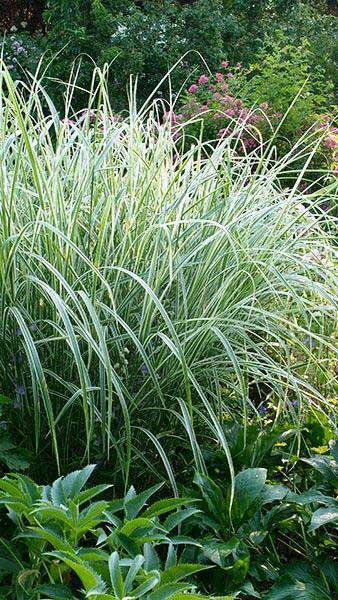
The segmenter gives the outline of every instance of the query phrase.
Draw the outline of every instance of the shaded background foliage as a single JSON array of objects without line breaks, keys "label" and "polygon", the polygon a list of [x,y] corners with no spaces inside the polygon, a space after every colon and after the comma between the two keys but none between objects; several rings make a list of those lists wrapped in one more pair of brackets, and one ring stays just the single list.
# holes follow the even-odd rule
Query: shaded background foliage
[{"label": "shaded background foliage", "polygon": [[[337,0],[306,0],[262,0],[258,2],[242,0],[50,0],[4,0],[0,8],[0,28],[5,34],[5,58],[15,78],[22,78],[22,69],[33,72],[41,56],[45,65],[52,61],[47,72],[50,79],[46,86],[53,99],[62,106],[60,95],[64,88],[54,80],[68,80],[74,60],[81,60],[78,85],[84,88],[90,87],[93,61],[101,66],[106,62],[114,61],[111,83],[112,105],[119,110],[126,106],[126,88],[130,74],[139,75],[139,100],[145,99],[172,65],[185,55],[182,61],[172,74],[172,86],[176,92],[194,68],[202,65],[201,54],[211,70],[216,69],[221,59],[225,58],[233,62],[239,61],[247,66],[255,62],[255,56],[268,39],[274,40],[281,30],[289,45],[298,47],[306,39],[313,56],[313,70],[320,66],[337,88],[337,73],[334,65],[337,59],[337,26],[335,16],[337,9]],[[87,102],[86,94],[78,89],[75,99],[76,108],[82,108]],[[168,85],[159,90],[165,97],[168,93]]]},{"label": "shaded background foliage", "polygon": [[33,33],[34,33],[43,29],[43,13],[46,4],[44,0],[2,0],[0,8],[0,27],[2,31],[8,30],[13,26],[20,26],[22,22],[27,23],[23,28]]}]

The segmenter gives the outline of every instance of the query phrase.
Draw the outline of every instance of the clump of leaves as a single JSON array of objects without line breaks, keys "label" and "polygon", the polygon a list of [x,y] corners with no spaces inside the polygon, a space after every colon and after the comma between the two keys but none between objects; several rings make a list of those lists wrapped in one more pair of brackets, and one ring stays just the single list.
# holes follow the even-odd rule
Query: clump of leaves
[{"label": "clump of leaves", "polygon": [[[197,473],[194,480],[199,489],[202,513],[192,518],[189,525],[194,536],[199,529],[202,548],[193,551],[194,559],[203,563],[211,561],[216,567],[212,574],[204,573],[204,579],[214,592],[240,590],[251,597],[288,600],[298,590],[305,594],[298,596],[305,599],[329,598],[336,585],[334,573],[337,569],[337,563],[329,557],[336,546],[336,534],[338,522],[338,504],[335,494],[338,482],[337,443],[332,441],[329,448],[330,454],[308,458],[299,461],[294,468],[302,471],[304,463],[316,469],[306,476],[310,486],[301,493],[295,484],[297,472],[290,473],[288,485],[282,485],[274,480],[268,480],[266,469],[258,467],[244,469],[236,475],[234,489],[226,481],[222,483]],[[262,439],[257,442],[257,450],[262,448]],[[263,595],[267,587],[271,588],[268,595]]]},{"label": "clump of leaves", "polygon": [[110,485],[102,484],[84,490],[86,483],[95,467],[91,465],[58,479],[50,486],[40,486],[24,475],[12,474],[0,480],[0,503],[8,508],[8,515],[14,526],[12,539],[0,539],[0,591],[3,598],[57,599],[86,597],[95,600],[122,600],[128,598],[139,598],[145,600],[160,600],[164,598],[180,599],[187,594],[195,599],[204,597],[193,593],[197,587],[188,579],[199,571],[209,569],[212,565],[183,562],[179,549],[191,545],[201,546],[196,540],[178,535],[179,527],[187,518],[200,512],[198,508],[191,507],[192,498],[170,498],[158,500],[147,506],[150,497],[161,489],[162,483],[138,494],[132,486],[122,500],[93,500],[99,495],[109,496]]}]

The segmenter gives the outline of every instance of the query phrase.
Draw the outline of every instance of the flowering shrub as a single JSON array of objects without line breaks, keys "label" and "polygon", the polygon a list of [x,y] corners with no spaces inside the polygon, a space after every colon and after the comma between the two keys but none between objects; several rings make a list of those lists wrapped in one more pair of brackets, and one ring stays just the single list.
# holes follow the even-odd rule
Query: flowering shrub
[{"label": "flowering shrub", "polygon": [[10,71],[13,79],[23,79],[23,72],[26,71],[35,72],[42,53],[38,37],[34,38],[27,33],[17,33],[15,27],[13,27],[11,33],[5,37],[0,38],[0,49],[3,53],[3,57],[7,67]]},{"label": "flowering shrub", "polygon": [[[203,120],[203,133],[206,140],[213,140],[232,136],[236,144],[236,149],[243,152],[257,147],[262,139],[266,139],[271,128],[269,122],[282,116],[272,113],[267,102],[263,102],[253,108],[245,104],[239,93],[245,72],[243,68],[239,63],[234,67],[230,67],[228,61],[222,61],[217,72],[212,75],[201,74],[197,81],[189,86],[180,110],[180,114],[174,116],[174,124],[193,120],[188,129],[192,135],[198,135],[201,122]],[[196,120],[196,116],[201,118]]]},{"label": "flowering shrub", "polygon": [[[290,65],[288,56],[282,60],[282,69],[274,68],[276,56],[270,57],[272,64],[255,73],[256,65],[245,70],[239,62],[236,66],[230,65],[228,61],[222,61],[217,72],[213,74],[202,74],[188,88],[178,115],[174,115],[171,119],[178,132],[180,123],[188,123],[188,132],[197,138],[201,132],[201,121],[203,138],[209,141],[227,137],[234,140],[237,151],[245,152],[255,148],[262,142],[269,140],[273,132],[279,130],[274,141],[280,156],[284,156],[309,128],[323,137],[316,155],[312,160],[311,168],[328,168],[337,173],[338,161],[337,145],[338,141],[338,129],[331,124],[332,118],[327,114],[318,116],[318,108],[325,103],[319,88],[323,83],[319,76],[310,84],[306,81],[307,69],[305,65],[296,72],[296,63],[300,66],[300,54],[294,63]],[[303,84],[304,90],[296,97]],[[305,149],[307,142],[305,138],[303,146]],[[284,90],[282,86],[283,77],[285,85]]]}]

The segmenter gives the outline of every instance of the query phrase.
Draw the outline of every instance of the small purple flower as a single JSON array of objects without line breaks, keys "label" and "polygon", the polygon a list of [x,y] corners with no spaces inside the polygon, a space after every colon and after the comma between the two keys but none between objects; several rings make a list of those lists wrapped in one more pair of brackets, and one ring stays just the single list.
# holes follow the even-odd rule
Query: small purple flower
[{"label": "small purple flower", "polygon": [[1,421],[0,424],[0,430],[2,431],[6,431],[8,428],[8,426],[6,422],[5,421]]},{"label": "small purple flower", "polygon": [[16,355],[12,355],[9,360],[9,363],[12,365],[21,364],[19,363],[23,362],[25,356],[23,352],[21,351],[19,351]]},{"label": "small purple flower", "polygon": [[34,322],[32,322],[29,327],[32,332],[36,332],[38,329],[37,324]]},{"label": "small purple flower", "polygon": [[239,113],[239,117],[242,121],[243,120],[247,119],[249,112],[247,109],[241,109]]},{"label": "small purple flower", "polygon": [[261,404],[258,408],[258,413],[260,416],[264,416],[266,414],[267,410],[265,406]]},{"label": "small purple flower", "polygon": [[12,48],[15,54],[19,54],[25,51],[24,47],[18,41],[14,41],[12,45]]},{"label": "small purple flower", "polygon": [[22,331],[21,331],[20,327],[17,327],[15,330],[15,335],[19,337],[20,336],[22,335]]},{"label": "small purple flower", "polygon": [[254,148],[256,145],[256,141],[252,139],[244,139],[243,141],[246,148]]},{"label": "small purple flower", "polygon": [[140,367],[141,374],[145,376],[149,374],[149,370],[146,364],[144,363],[142,363]]},{"label": "small purple flower", "polygon": [[16,384],[15,387],[15,391],[18,396],[24,396],[26,392],[26,390],[24,384]]}]

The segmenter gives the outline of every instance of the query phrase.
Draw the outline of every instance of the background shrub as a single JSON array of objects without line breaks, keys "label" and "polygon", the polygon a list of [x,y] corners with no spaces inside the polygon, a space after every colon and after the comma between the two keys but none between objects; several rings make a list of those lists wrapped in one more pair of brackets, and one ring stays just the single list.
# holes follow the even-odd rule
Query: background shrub
[{"label": "background shrub", "polygon": [[[19,1],[10,18],[2,19],[2,29],[12,34],[11,27],[15,27],[17,36],[29,30],[30,39],[23,44],[28,52],[21,57],[24,68],[33,72],[37,54],[45,53],[45,66],[52,60],[45,85],[60,110],[64,88],[54,80],[68,81],[75,60],[81,60],[74,97],[75,106],[80,109],[87,105],[87,91],[91,84],[92,60],[101,66],[107,61],[114,61],[110,83],[110,95],[115,109],[127,108],[126,89],[130,74],[139,76],[138,101],[143,102],[172,65],[188,52],[192,50],[172,73],[172,89],[177,92],[195,67],[201,68],[202,60],[197,53],[201,54],[212,70],[216,69],[221,59],[227,59],[233,64],[240,62],[246,67],[262,60],[262,52],[255,59],[256,53],[269,45],[274,49],[282,30],[284,46],[288,48],[290,55],[299,53],[298,47],[306,43],[312,59],[308,64],[308,73],[316,81],[319,68],[327,80],[326,106],[330,105],[331,79],[337,85],[335,68],[336,52],[337,19],[327,14],[323,3],[314,5],[296,0],[264,0],[260,2],[249,2],[241,0],[196,0],[192,2],[160,0],[138,2],[133,0],[75,0],[70,3],[65,0],[52,0],[32,4],[32,9],[25,13]],[[168,83],[159,90],[168,99]]]},{"label": "background shrub", "polygon": [[[227,61],[221,61],[215,74],[203,73],[195,78],[189,86],[187,92],[178,108],[175,119],[178,123],[194,120],[189,126],[190,134],[198,138],[203,124],[202,134],[205,141],[236,134],[236,151],[245,151],[259,146],[261,140],[268,142],[275,130],[274,143],[280,156],[286,155],[295,144],[304,137],[305,132],[312,128],[313,135],[321,140],[316,153],[311,162],[311,168],[335,170],[337,145],[336,140],[336,130],[331,116],[324,111],[329,101],[333,102],[333,84],[327,81],[324,71],[319,65],[316,69],[311,68],[312,53],[306,40],[297,50],[287,45],[285,36],[280,32],[278,39],[272,43],[267,41],[265,46],[256,54],[257,62],[244,69],[240,62],[233,66]],[[307,147],[305,137],[300,146]],[[305,151],[304,162],[308,156]],[[327,136],[323,137],[325,128]]]}]

